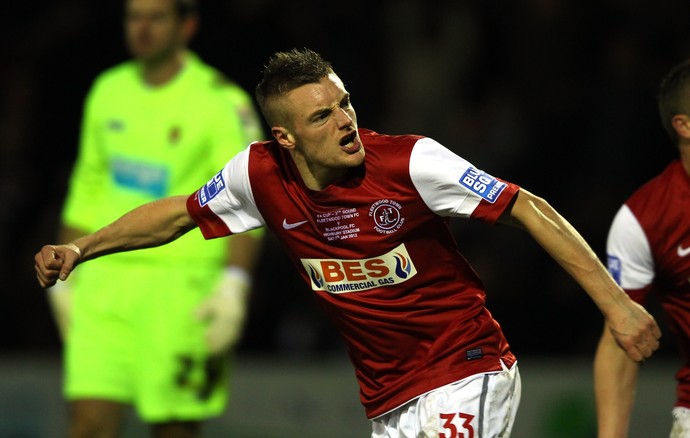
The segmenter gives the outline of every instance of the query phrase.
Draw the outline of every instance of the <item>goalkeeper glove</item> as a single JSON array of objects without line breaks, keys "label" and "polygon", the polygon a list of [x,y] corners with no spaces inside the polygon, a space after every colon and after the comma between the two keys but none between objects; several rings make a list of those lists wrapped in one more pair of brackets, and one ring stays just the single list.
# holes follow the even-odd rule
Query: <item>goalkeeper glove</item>
[{"label": "goalkeeper glove", "polygon": [[215,292],[203,301],[195,312],[196,318],[208,323],[205,335],[207,346],[211,355],[218,355],[226,352],[237,343],[241,335],[244,324],[248,296],[251,283],[251,278],[245,270],[237,267],[228,267],[224,272],[219,283],[216,287]]}]

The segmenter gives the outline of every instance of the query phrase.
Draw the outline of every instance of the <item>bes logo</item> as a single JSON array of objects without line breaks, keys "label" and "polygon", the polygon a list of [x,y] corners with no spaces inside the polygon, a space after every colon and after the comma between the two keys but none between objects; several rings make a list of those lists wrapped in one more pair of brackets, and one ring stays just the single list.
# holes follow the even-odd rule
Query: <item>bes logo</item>
[{"label": "bes logo", "polygon": [[507,184],[498,180],[490,175],[473,167],[469,167],[458,181],[464,186],[490,203],[495,203],[501,193],[506,188]]},{"label": "bes logo", "polygon": [[382,199],[372,204],[369,210],[369,216],[373,218],[376,231],[382,234],[390,234],[398,230],[404,224],[405,220],[402,216],[401,211],[402,207],[398,202],[387,199]]},{"label": "bes logo", "polygon": [[203,207],[215,197],[219,193],[225,188],[225,183],[222,175],[222,171],[220,171],[204,186],[198,191],[198,197],[200,206]]},{"label": "bes logo", "polygon": [[311,281],[311,288],[316,291],[321,290],[337,294],[368,290],[374,288],[402,283],[415,276],[417,272],[404,244],[402,244],[387,253],[377,257],[365,259],[300,259]]}]

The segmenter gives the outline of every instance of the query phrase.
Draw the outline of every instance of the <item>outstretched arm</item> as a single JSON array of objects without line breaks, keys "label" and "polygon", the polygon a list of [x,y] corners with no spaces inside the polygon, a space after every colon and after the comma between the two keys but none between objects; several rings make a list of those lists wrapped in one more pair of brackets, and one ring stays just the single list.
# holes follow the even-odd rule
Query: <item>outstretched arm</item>
[{"label": "outstretched arm", "polygon": [[65,280],[78,263],[101,256],[112,253],[159,246],[174,240],[197,226],[187,212],[186,205],[187,196],[182,195],[162,199],[143,205],[131,211],[112,223],[92,234],[81,237],[68,244],[58,245],[46,245],[35,255],[35,268],[39,284],[45,288],[52,286],[58,279]]},{"label": "outstretched arm", "polygon": [[603,314],[608,327],[616,341],[633,361],[639,362],[650,356],[659,346],[660,330],[653,317],[640,305],[632,301],[616,283],[590,247],[575,229],[543,199],[521,188],[508,215],[504,214],[499,221],[523,228],[570,274],[592,299]]}]

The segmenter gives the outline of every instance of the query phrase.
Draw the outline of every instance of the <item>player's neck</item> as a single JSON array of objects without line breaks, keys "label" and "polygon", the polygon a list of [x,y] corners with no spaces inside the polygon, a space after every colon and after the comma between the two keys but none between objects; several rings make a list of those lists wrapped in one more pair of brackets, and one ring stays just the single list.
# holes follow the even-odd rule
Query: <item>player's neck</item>
[{"label": "player's neck", "polygon": [[335,181],[342,177],[347,173],[347,169],[337,169],[320,166],[315,165],[307,160],[302,154],[296,153],[294,149],[290,150],[292,158],[304,184],[307,188],[313,191],[318,191],[322,190]]},{"label": "player's neck", "polygon": [[178,51],[170,56],[160,59],[149,60],[141,62],[141,72],[142,78],[147,85],[154,87],[163,85],[171,80],[181,71],[184,66],[184,51]]}]

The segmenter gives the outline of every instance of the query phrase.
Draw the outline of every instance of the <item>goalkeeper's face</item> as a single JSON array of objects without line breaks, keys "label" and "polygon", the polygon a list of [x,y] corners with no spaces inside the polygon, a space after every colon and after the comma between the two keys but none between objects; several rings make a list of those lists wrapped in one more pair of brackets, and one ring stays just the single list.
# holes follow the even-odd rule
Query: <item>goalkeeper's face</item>
[{"label": "goalkeeper's face", "polygon": [[135,58],[146,63],[155,63],[167,60],[181,49],[185,48],[192,35],[194,25],[192,17],[182,19],[178,16],[174,0],[128,0],[126,5],[125,26],[125,33],[127,45],[131,55]]}]

